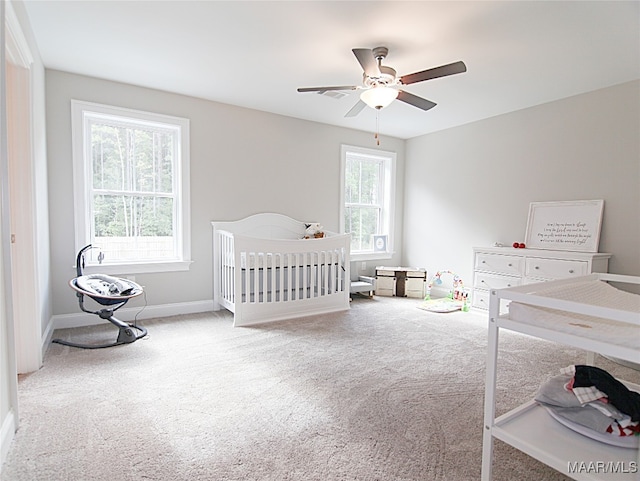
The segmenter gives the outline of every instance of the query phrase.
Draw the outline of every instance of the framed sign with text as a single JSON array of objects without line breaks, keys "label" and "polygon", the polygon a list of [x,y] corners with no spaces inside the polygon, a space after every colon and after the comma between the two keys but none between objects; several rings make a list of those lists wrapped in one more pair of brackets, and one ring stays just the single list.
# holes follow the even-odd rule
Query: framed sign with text
[{"label": "framed sign with text", "polygon": [[598,247],[602,221],[604,202],[603,200],[585,201],[534,202],[530,204],[525,241],[527,248],[547,249],[584,252],[598,252]]}]

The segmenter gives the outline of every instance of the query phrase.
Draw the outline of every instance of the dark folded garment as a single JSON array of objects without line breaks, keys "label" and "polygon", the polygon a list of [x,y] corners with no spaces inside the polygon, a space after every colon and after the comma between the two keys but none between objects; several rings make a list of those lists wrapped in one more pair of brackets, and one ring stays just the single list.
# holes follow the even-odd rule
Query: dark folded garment
[{"label": "dark folded garment", "polygon": [[630,390],[605,370],[593,366],[579,365],[575,365],[574,387],[587,387],[594,386],[599,390],[606,394],[610,403],[622,412],[630,416],[632,421],[636,422],[640,422],[640,393],[635,392]]}]

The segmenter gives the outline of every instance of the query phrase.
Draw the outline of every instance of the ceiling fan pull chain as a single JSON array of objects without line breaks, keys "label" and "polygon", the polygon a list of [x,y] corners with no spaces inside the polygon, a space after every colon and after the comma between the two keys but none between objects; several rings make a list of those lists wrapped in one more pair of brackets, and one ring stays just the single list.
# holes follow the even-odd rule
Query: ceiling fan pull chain
[{"label": "ceiling fan pull chain", "polygon": [[374,137],[376,139],[378,147],[380,145],[379,132],[379,109],[376,109],[376,131]]}]

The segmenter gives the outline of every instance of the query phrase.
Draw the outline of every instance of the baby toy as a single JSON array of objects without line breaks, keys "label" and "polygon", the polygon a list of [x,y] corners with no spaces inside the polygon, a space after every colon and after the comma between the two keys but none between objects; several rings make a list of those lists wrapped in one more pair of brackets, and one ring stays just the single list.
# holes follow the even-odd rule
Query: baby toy
[{"label": "baby toy", "polygon": [[[461,310],[465,312],[469,311],[468,300],[468,293],[464,288],[463,281],[458,275],[451,271],[446,270],[436,272],[427,286],[427,291],[424,303],[419,307],[422,309],[437,312],[452,312],[457,310]],[[447,274],[453,276],[453,290],[450,291],[447,297],[438,299],[431,299],[431,290],[434,285],[442,285],[442,275]]]},{"label": "baby toy", "polygon": [[306,228],[305,232],[304,239],[321,238],[325,236],[322,225],[318,223],[305,223]]}]

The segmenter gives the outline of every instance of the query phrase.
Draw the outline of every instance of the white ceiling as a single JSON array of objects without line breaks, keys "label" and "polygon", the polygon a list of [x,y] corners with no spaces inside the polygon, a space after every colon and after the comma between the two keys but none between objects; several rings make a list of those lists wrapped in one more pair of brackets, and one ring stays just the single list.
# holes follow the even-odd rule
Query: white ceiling
[{"label": "white ceiling", "polygon": [[403,75],[463,59],[468,72],[407,86],[403,89],[439,104],[427,112],[397,101],[380,112],[379,132],[401,138],[412,137],[601,88],[640,78],[640,2],[608,1],[379,1],[154,1],[24,1],[45,67],[183,94],[308,120],[368,131],[376,131],[376,112],[368,107],[353,119],[343,116],[358,100],[357,90],[340,100],[314,93],[297,93],[296,87],[362,84],[362,69],[350,49],[386,46],[390,51],[384,63]]}]

